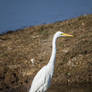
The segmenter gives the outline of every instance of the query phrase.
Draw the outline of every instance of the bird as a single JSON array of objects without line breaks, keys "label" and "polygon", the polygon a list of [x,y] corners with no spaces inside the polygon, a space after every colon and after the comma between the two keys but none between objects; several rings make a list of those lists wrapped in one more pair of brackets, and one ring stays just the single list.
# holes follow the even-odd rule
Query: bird
[{"label": "bird", "polygon": [[38,70],[38,72],[34,78],[32,82],[31,89],[30,87],[29,92],[46,92],[47,90],[50,86],[52,77],[54,72],[54,68],[56,56],[56,42],[57,38],[62,37],[68,36],[69,37],[73,37],[73,35],[67,34],[63,32],[59,31],[55,33],[53,37],[52,44],[52,51],[50,59],[47,65],[43,66],[40,70],[39,72]]}]

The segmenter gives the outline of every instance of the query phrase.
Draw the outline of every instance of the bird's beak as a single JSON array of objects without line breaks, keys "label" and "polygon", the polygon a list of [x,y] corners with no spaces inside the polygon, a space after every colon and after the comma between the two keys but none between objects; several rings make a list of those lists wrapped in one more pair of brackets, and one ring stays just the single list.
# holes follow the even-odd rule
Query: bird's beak
[{"label": "bird's beak", "polygon": [[64,36],[72,37],[74,36],[69,34],[63,33],[61,34]]}]

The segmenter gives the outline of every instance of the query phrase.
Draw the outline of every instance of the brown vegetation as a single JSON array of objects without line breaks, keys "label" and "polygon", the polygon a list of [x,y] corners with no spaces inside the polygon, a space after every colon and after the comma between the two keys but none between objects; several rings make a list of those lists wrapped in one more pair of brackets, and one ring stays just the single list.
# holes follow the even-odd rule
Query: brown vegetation
[{"label": "brown vegetation", "polygon": [[[27,92],[28,88],[31,86],[31,82],[33,78],[39,69],[43,66],[48,63],[51,53],[51,45],[53,34],[59,30],[64,32],[67,33],[74,35],[75,36],[71,39],[72,38],[61,38],[57,40],[57,49],[56,62],[54,75],[52,81],[52,85],[71,85],[77,83],[77,84],[84,83],[92,83],[92,15],[86,15],[88,16],[83,16],[62,22],[58,22],[51,24],[47,24],[36,26],[31,27],[22,29],[15,32],[9,32],[0,36],[0,90],[3,92]],[[51,89],[49,89],[49,92],[51,92]]]}]

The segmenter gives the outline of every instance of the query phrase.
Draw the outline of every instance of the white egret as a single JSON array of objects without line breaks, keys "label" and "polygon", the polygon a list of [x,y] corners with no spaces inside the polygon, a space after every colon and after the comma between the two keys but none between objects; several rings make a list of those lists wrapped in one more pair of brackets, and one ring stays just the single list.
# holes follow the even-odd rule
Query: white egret
[{"label": "white egret", "polygon": [[58,33],[57,31],[53,38],[52,45],[52,52],[51,57],[47,65],[46,65],[38,72],[34,78],[30,89],[29,92],[45,92],[48,88],[50,85],[52,77],[54,71],[54,67],[56,55],[56,40],[58,37],[67,36],[72,37],[72,35],[66,34],[62,32],[59,31]]}]

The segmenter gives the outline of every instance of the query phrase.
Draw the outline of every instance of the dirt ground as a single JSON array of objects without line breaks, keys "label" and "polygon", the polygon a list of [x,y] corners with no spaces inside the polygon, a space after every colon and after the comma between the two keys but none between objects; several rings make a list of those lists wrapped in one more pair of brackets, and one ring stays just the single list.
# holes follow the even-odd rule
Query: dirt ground
[{"label": "dirt ground", "polygon": [[63,37],[65,38],[59,38],[57,41],[57,51],[55,69],[54,75],[53,77],[51,86],[48,91],[48,92],[52,92],[53,86],[60,85],[67,85],[92,83],[92,15],[85,15],[87,16],[83,16],[76,18],[72,19],[58,22],[51,24],[45,24],[37,26],[30,27],[22,29],[19,29],[14,32],[10,31],[4,34],[0,35],[0,92],[28,92],[29,88],[31,87],[31,83],[35,75],[39,70],[43,66],[47,64],[50,58],[52,47],[52,42],[53,34],[59,30],[60,31],[74,35],[74,37],[72,38]]}]

